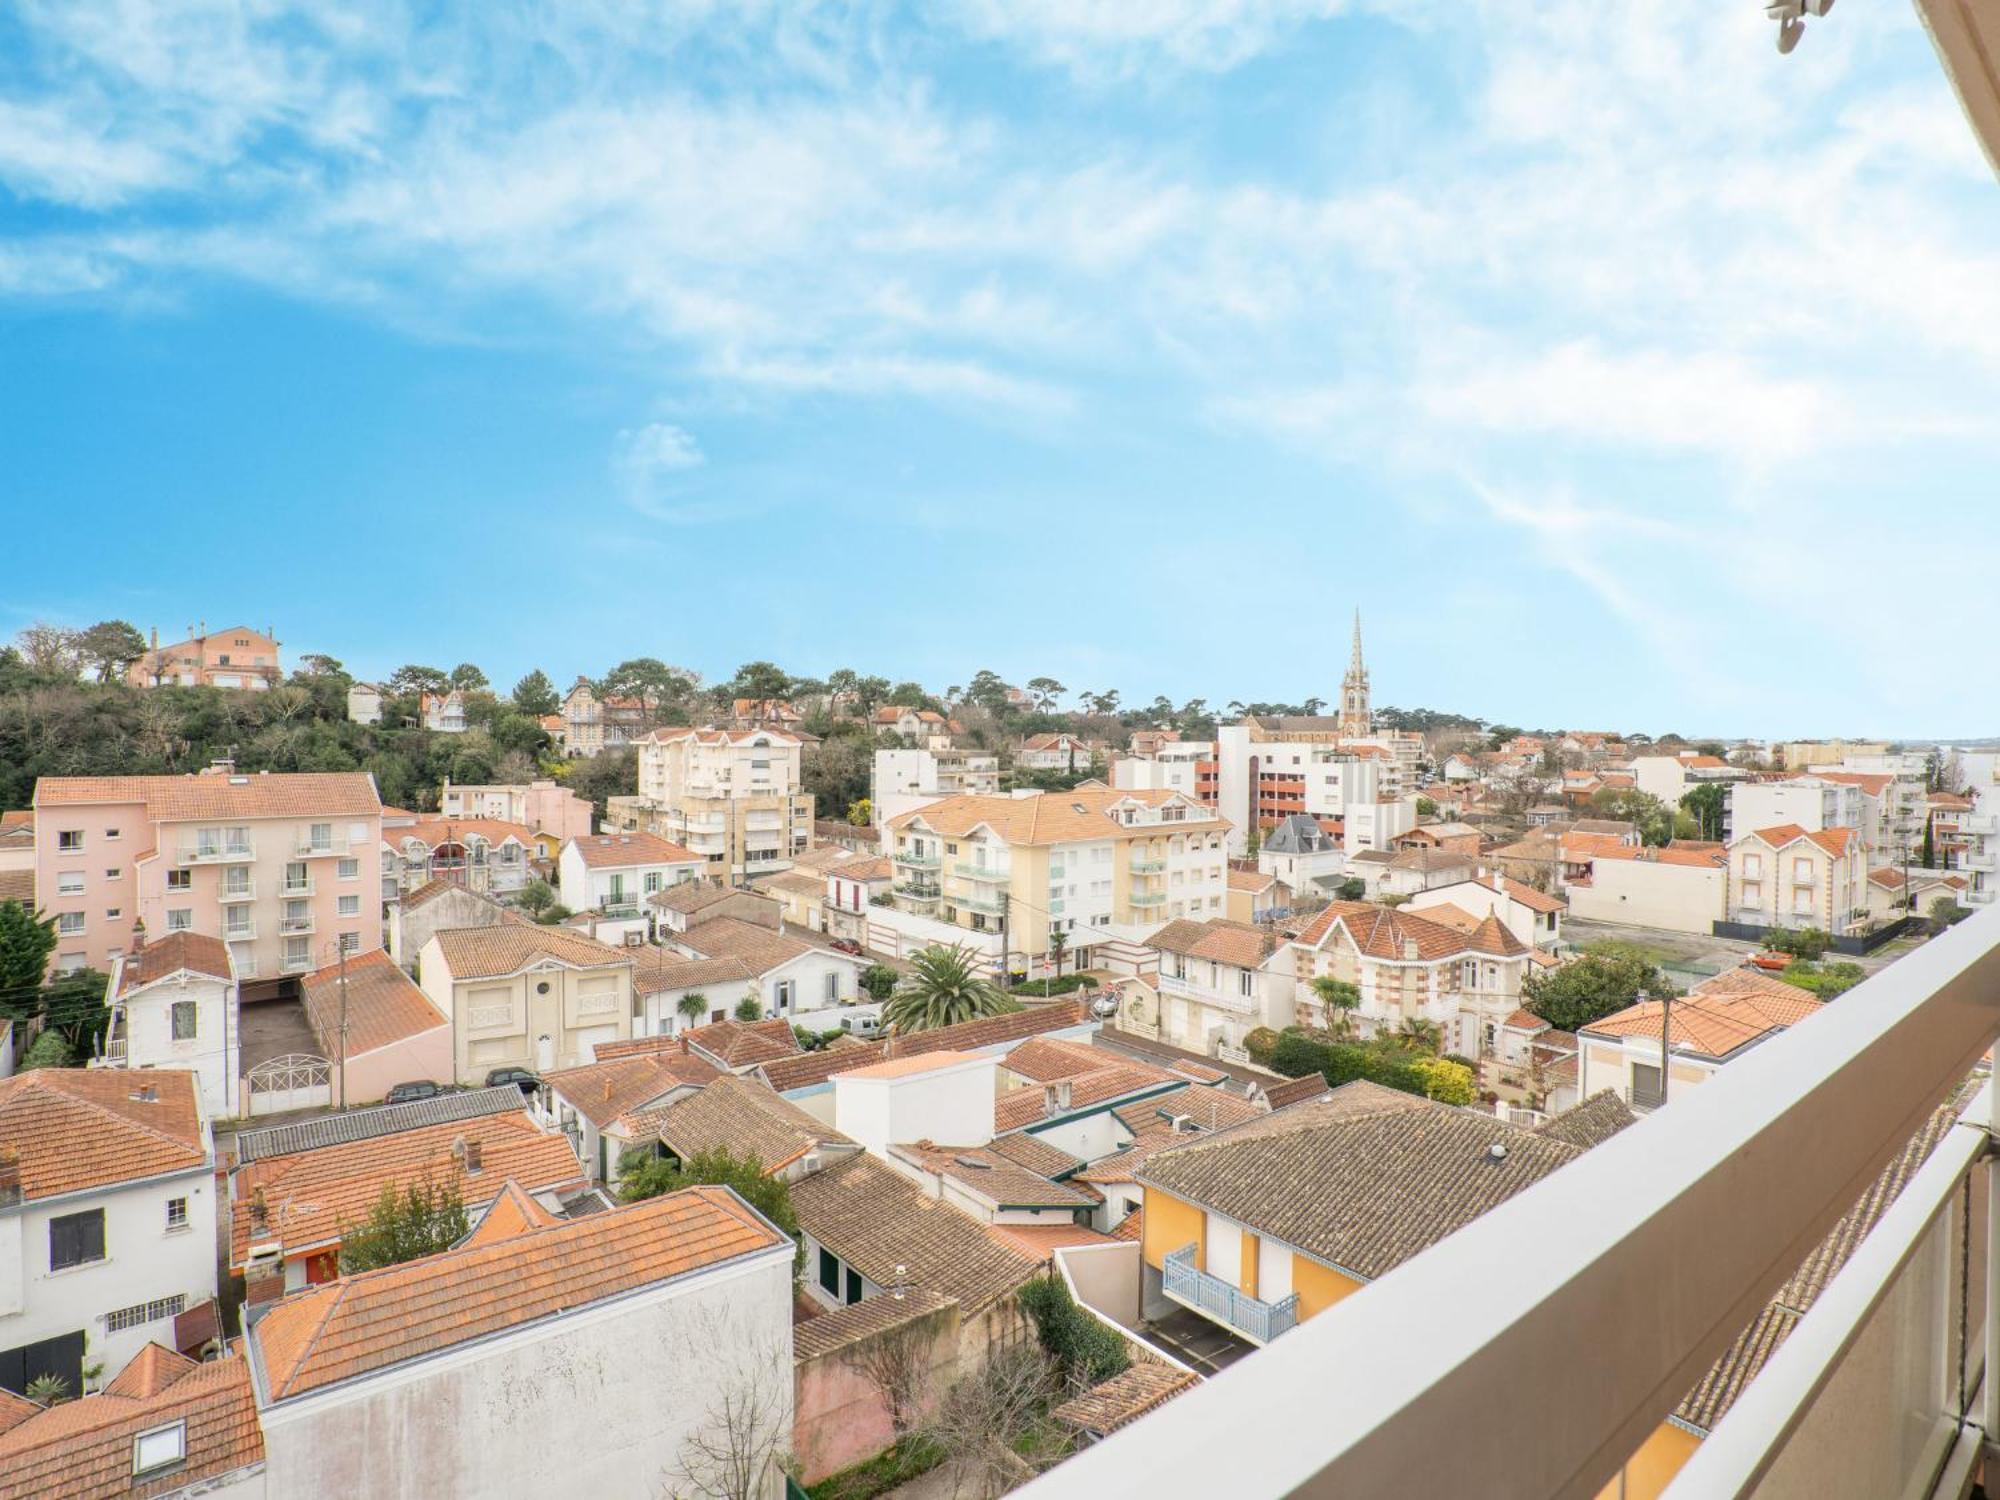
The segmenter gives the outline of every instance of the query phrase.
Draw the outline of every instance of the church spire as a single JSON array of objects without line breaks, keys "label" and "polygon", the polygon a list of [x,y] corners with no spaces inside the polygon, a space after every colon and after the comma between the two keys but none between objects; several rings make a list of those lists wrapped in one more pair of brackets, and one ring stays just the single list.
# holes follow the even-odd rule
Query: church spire
[{"label": "church spire", "polygon": [[1344,738],[1364,738],[1372,733],[1372,715],[1370,707],[1369,679],[1363,656],[1360,619],[1357,607],[1354,618],[1351,661],[1342,683],[1339,718],[1339,733]]},{"label": "church spire", "polygon": [[1363,657],[1361,626],[1358,606],[1354,613],[1350,673],[1365,676]]}]

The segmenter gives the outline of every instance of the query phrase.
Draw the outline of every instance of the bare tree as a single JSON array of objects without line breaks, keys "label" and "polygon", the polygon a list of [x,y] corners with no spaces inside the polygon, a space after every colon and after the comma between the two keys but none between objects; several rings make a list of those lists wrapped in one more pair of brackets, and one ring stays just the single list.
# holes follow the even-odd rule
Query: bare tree
[{"label": "bare tree", "polygon": [[843,1353],[841,1362],[875,1387],[883,1399],[897,1440],[911,1433],[933,1394],[932,1323],[927,1317],[870,1338]]},{"label": "bare tree", "polygon": [[16,645],[26,663],[37,672],[73,674],[80,670],[81,660],[78,648],[78,632],[43,621],[36,621],[20,631],[16,639]]},{"label": "bare tree", "polygon": [[747,1346],[701,1339],[696,1342],[735,1350],[734,1362],[714,1383],[709,1405],[700,1424],[684,1437],[676,1461],[663,1477],[662,1495],[668,1500],[761,1500],[771,1492],[774,1474],[786,1465],[792,1433],[793,1377],[788,1353],[769,1340]]},{"label": "bare tree", "polygon": [[982,1370],[959,1381],[946,1392],[922,1430],[943,1453],[953,1475],[954,1497],[969,1493],[977,1500],[989,1500],[1008,1491],[1022,1476],[1022,1463],[1010,1446],[1035,1421],[1057,1393],[1058,1381],[1052,1361],[1035,1345],[993,1353]]}]

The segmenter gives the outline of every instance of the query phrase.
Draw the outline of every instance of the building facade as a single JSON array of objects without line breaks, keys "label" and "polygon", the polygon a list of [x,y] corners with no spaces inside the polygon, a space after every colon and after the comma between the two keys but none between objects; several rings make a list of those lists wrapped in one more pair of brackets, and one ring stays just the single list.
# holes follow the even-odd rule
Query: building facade
[{"label": "building facade", "polygon": [[153,630],[149,649],[128,668],[126,679],[131,686],[146,688],[164,686],[204,686],[233,689],[265,690],[281,681],[280,644],[271,634],[240,626],[210,634],[202,626],[185,640],[163,647],[158,644],[158,629]]},{"label": "building facade", "polygon": [[801,789],[801,742],[796,736],[779,731],[681,728],[656,730],[639,742],[638,796],[612,800],[606,820],[615,827],[654,833],[688,849],[707,861],[708,875],[734,883],[789,868],[792,858],[811,846],[813,798]]}]

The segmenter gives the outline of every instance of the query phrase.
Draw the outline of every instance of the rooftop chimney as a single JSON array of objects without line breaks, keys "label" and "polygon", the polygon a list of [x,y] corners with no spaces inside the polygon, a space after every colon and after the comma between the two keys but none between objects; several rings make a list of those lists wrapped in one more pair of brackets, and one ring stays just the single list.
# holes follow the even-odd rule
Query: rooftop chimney
[{"label": "rooftop chimney", "polygon": [[482,1169],[482,1143],[476,1139],[463,1141],[462,1159],[466,1175],[478,1175]]},{"label": "rooftop chimney", "polygon": [[245,1267],[245,1306],[247,1311],[262,1309],[282,1298],[285,1291],[285,1265],[281,1249],[274,1244],[252,1249]]},{"label": "rooftop chimney", "polygon": [[1070,1108],[1072,1096],[1071,1080],[1066,1078],[1052,1081],[1044,1085],[1044,1106],[1045,1116],[1051,1116],[1066,1111]]}]

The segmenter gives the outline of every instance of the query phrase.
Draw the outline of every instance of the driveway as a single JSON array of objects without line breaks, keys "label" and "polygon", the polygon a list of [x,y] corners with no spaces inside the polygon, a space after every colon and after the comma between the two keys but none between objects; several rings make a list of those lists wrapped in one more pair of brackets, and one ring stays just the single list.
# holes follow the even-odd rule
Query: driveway
[{"label": "driveway", "polygon": [[1189,1309],[1178,1307],[1165,1317],[1140,1324],[1139,1334],[1206,1377],[1217,1373],[1255,1351],[1257,1346],[1228,1332],[1215,1323]]},{"label": "driveway", "polygon": [[302,1001],[293,999],[264,1001],[242,1006],[240,1012],[241,1068],[246,1073],[259,1064],[276,1057],[298,1053],[316,1056],[324,1055],[307,1019]]}]

